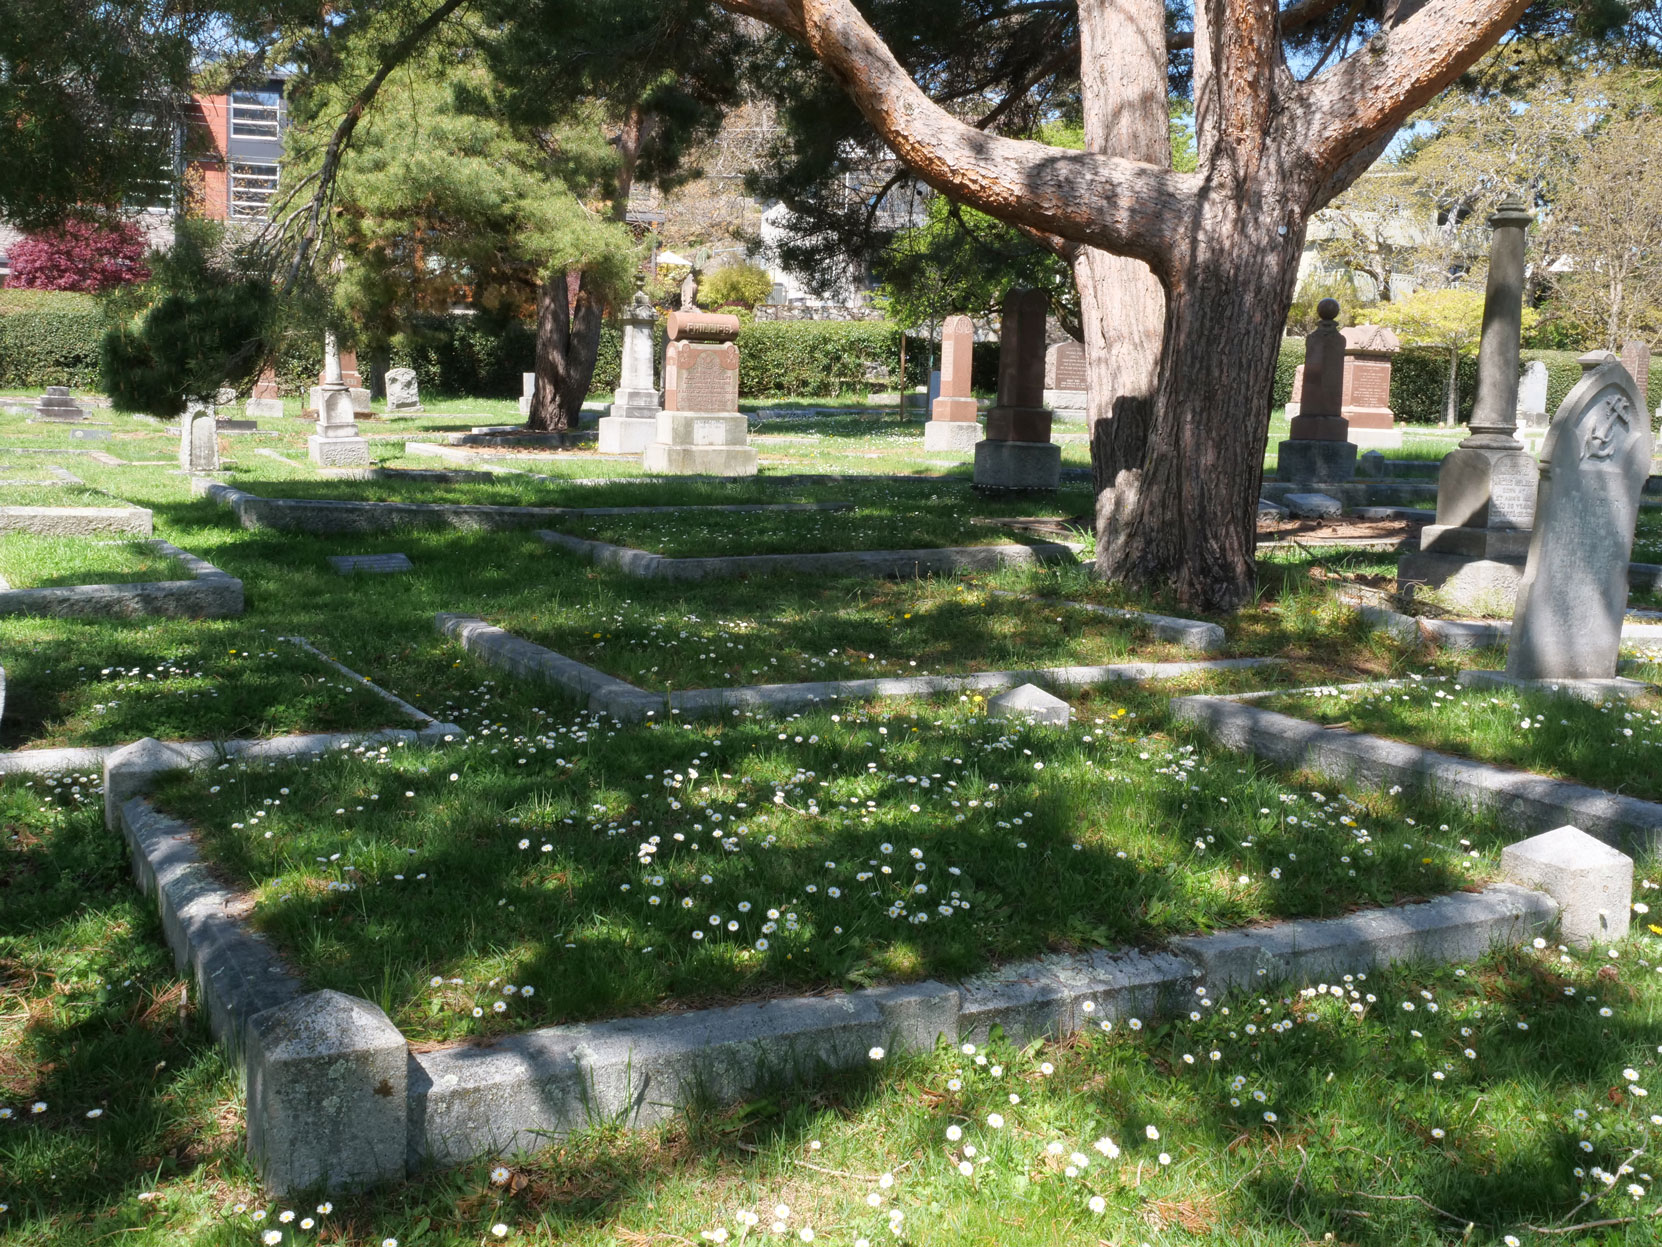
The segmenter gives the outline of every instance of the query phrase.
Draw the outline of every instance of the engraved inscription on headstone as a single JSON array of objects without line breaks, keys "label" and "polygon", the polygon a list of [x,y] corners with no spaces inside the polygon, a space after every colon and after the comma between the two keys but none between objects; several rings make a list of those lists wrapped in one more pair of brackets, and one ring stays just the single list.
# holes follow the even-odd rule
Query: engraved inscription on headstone
[{"label": "engraved inscription on headstone", "polygon": [[1538,477],[1538,469],[1533,459],[1526,453],[1501,456],[1494,462],[1490,483],[1491,487],[1487,527],[1495,529],[1519,531],[1530,529],[1533,525]]},{"label": "engraved inscription on headstone", "polygon": [[1051,390],[1074,391],[1084,391],[1087,387],[1085,356],[1083,344],[1071,340],[1048,348],[1046,388]]},{"label": "engraved inscription on headstone", "polygon": [[681,370],[677,377],[678,409],[685,411],[731,412],[737,410],[738,392],[737,347],[730,346],[715,348],[699,347],[688,344],[680,347]]}]

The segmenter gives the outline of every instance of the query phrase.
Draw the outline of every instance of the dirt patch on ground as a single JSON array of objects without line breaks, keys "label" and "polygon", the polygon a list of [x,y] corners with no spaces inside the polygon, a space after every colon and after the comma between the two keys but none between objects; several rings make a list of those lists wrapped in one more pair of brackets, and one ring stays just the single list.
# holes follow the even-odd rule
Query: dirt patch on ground
[{"label": "dirt patch on ground", "polygon": [[1328,519],[1260,518],[1257,528],[1259,544],[1274,541],[1296,541],[1308,545],[1319,545],[1325,542],[1341,542],[1346,543],[1411,541],[1416,547],[1424,521],[1395,518],[1386,520],[1367,520],[1342,516]]}]

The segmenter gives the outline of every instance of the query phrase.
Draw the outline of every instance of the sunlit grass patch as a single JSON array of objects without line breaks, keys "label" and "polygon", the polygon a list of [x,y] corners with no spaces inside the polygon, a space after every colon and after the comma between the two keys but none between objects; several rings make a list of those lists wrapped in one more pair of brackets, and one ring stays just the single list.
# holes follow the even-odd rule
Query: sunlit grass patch
[{"label": "sunlit grass patch", "polygon": [[0,541],[0,574],[14,589],[97,584],[115,584],[188,579],[189,575],[174,556],[161,552],[142,539],[83,537],[53,537],[24,533],[7,533]]}]

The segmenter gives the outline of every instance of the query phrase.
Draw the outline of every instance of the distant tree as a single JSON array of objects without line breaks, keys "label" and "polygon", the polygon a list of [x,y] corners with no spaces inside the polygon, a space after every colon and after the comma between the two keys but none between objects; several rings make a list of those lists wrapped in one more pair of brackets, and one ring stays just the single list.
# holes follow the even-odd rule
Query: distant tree
[{"label": "distant tree", "polygon": [[773,279],[767,270],[751,263],[728,264],[702,275],[700,279],[700,298],[706,307],[738,306],[749,309],[765,302],[772,293]]},{"label": "distant tree", "polygon": [[71,217],[57,226],[26,236],[9,249],[11,272],[6,284],[12,288],[64,291],[99,292],[148,278],[151,270],[143,263],[147,245],[139,229],[131,223],[101,224]]},{"label": "distant tree", "polygon": [[1320,271],[1312,273],[1299,282],[1288,315],[1286,332],[1290,335],[1303,336],[1313,332],[1320,320],[1316,309],[1323,299],[1332,298],[1339,302],[1341,309],[1339,322],[1342,326],[1358,324],[1358,308],[1364,305],[1359,297],[1354,277],[1349,272],[1331,272]]},{"label": "distant tree", "polygon": [[[1460,356],[1474,349],[1481,339],[1484,301],[1484,294],[1474,289],[1446,289],[1420,292],[1372,309],[1370,315],[1373,320],[1396,331],[1405,344],[1431,347],[1448,351],[1448,368],[1445,389],[1445,425],[1452,427],[1457,424],[1459,407],[1458,368]],[[1539,315],[1534,309],[1526,308],[1523,315],[1523,330],[1528,333],[1538,323]]]}]

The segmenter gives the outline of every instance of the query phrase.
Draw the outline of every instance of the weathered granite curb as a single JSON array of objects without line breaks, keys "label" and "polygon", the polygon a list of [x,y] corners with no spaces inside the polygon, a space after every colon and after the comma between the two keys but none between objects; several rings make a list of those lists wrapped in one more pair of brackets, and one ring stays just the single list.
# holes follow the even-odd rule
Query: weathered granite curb
[{"label": "weathered granite curb", "polygon": [[626,723],[671,714],[688,719],[738,711],[790,711],[840,699],[928,696],[945,693],[1013,688],[1026,683],[1063,687],[1162,679],[1198,672],[1276,665],[1280,658],[1249,658],[1061,667],[948,676],[889,677],[806,683],[739,686],[654,694],[473,617],[442,612],[435,617],[435,627],[482,661],[522,677],[540,679],[584,700],[588,707]]},{"label": "weathered granite curb", "polygon": [[151,547],[182,562],[192,576],[192,580],[0,590],[0,615],[18,615],[89,618],[153,615],[184,618],[233,618],[242,615],[244,606],[243,582],[161,539],[151,539]]},{"label": "weathered granite curb", "polygon": [[1204,653],[1219,653],[1226,647],[1226,632],[1222,625],[1126,608],[1116,608],[1067,600],[1034,597],[1003,590],[990,590],[993,596],[1020,598],[1039,604],[1054,604],[1109,617],[1127,620],[1147,627],[1157,639],[1172,641],[1182,647]]},{"label": "weathered granite curb", "polygon": [[24,750],[0,753],[0,775],[17,774],[30,774],[50,776],[101,772],[106,758],[121,746],[94,746]]},{"label": "weathered granite curb", "polygon": [[[1472,651],[1503,645],[1509,641],[1512,621],[1470,621],[1435,619],[1408,615],[1341,595],[1340,600],[1353,607],[1373,631],[1382,631],[1407,644],[1426,642],[1454,651]],[[1662,624],[1628,621],[1623,623],[1621,634],[1623,640],[1662,644]]]},{"label": "weathered granite curb", "polygon": [[245,529],[262,528],[316,534],[382,532],[408,527],[504,530],[534,527],[563,519],[681,512],[826,511],[851,509],[853,503],[745,504],[581,508],[502,506],[483,504],[447,504],[265,498],[216,482],[199,478],[192,480],[192,492],[229,507]]},{"label": "weathered granite curb", "polygon": [[735,556],[696,558],[673,558],[639,550],[540,529],[535,535],[542,541],[628,575],[641,578],[686,581],[777,574],[901,578],[1077,561],[1072,547],[1050,542],[971,547]]},{"label": "weathered granite curb", "polygon": [[1634,853],[1662,848],[1662,805],[1544,776],[1465,759],[1399,741],[1327,727],[1218,696],[1190,696],[1171,700],[1173,718],[1199,727],[1221,745],[1293,769],[1307,770],[1333,780],[1381,788],[1396,785],[1455,800],[1470,808],[1497,810],[1520,829],[1537,833],[1570,823],[1607,842]]},{"label": "weathered granite curb", "polygon": [[[1174,939],[1167,951],[1108,950],[1007,965],[952,985],[935,981],[530,1031],[491,1043],[414,1054],[383,1012],[368,1001],[331,991],[309,993],[266,943],[243,926],[247,902],[207,873],[188,829],[132,795],[115,810],[141,884],[155,898],[178,963],[190,968],[216,1036],[244,1059],[248,1089],[248,1148],[267,1186],[280,1196],[308,1189],[347,1189],[401,1179],[424,1168],[528,1151],[601,1121],[637,1127],[664,1120],[694,1101],[728,1103],[780,1085],[868,1064],[873,1047],[895,1053],[929,1051],[942,1039],[985,1041],[995,1026],[1016,1043],[1064,1036],[1091,1023],[1171,1016],[1200,998],[1268,978],[1299,985],[1400,960],[1471,960],[1493,945],[1517,942],[1551,928],[1559,911],[1551,896],[1505,883],[1399,908]],[[148,742],[139,742],[141,768],[161,760]]]},{"label": "weathered granite curb", "polygon": [[153,535],[153,513],[148,509],[130,506],[114,507],[64,507],[0,506],[0,532],[13,532],[52,536],[74,536],[115,533],[147,537]]}]

